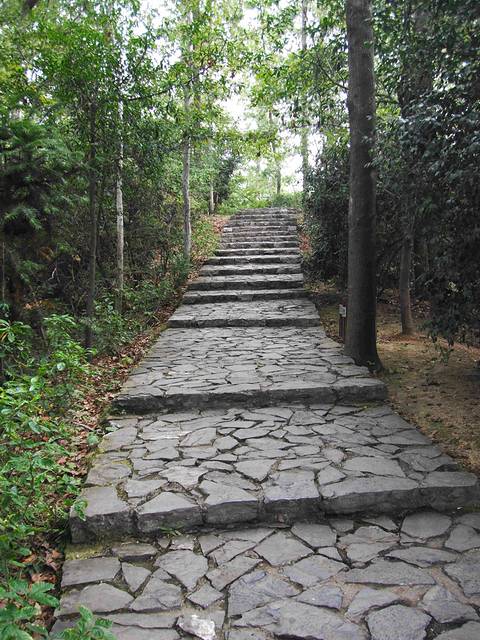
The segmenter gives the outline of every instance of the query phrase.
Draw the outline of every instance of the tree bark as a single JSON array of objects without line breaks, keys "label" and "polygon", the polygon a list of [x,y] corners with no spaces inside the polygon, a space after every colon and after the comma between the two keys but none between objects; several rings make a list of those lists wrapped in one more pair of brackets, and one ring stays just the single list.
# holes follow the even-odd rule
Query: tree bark
[{"label": "tree bark", "polygon": [[123,131],[123,103],[120,97],[118,107],[119,133],[116,179],[116,227],[117,231],[116,244],[116,310],[121,314],[123,305],[124,279],[124,216],[123,193],[123,166],[124,154]]},{"label": "tree bark", "polygon": [[404,229],[400,257],[399,284],[400,309],[402,333],[404,335],[412,335],[415,331],[411,307],[411,298],[410,287],[411,271],[413,248],[413,235],[411,225],[409,229]]},{"label": "tree bark", "polygon": [[209,210],[209,214],[212,215],[215,213],[215,203],[214,190],[213,181],[210,181],[209,190],[209,207],[208,205]]},{"label": "tree bark", "polygon": [[[183,207],[184,239],[184,256],[186,260],[190,261],[191,251],[191,213],[190,190],[190,177],[191,151],[190,136],[187,130],[184,135],[183,146],[183,160],[182,183]],[[189,89],[185,88],[184,104],[186,119],[188,122],[189,116],[191,99]]]},{"label": "tree bark", "polygon": [[[301,135],[300,147],[302,160],[302,183],[303,193],[305,197],[307,176],[309,168],[308,130],[308,127],[304,124],[301,129],[300,135]],[[307,48],[307,31],[306,33],[307,22],[308,0],[302,0],[301,13],[301,49],[304,56]]]},{"label": "tree bark", "polygon": [[96,121],[97,107],[96,103],[93,99],[89,108],[89,166],[88,173],[89,215],[90,226],[89,233],[89,253],[88,276],[88,285],[86,305],[86,314],[87,322],[85,332],[85,344],[86,348],[91,348],[93,343],[93,335],[92,324],[94,313],[94,308],[96,289],[96,270],[97,248],[97,230],[98,222],[97,218],[96,187],[97,178],[96,171]]},{"label": "tree bark", "polygon": [[351,356],[357,364],[365,365],[374,370],[382,369],[376,345],[376,258],[375,253],[376,211],[376,196],[375,173],[372,165],[375,130],[375,89],[371,0],[346,0],[349,77],[347,102],[349,115],[350,137],[350,178],[348,264],[348,312],[345,347],[345,353]]}]

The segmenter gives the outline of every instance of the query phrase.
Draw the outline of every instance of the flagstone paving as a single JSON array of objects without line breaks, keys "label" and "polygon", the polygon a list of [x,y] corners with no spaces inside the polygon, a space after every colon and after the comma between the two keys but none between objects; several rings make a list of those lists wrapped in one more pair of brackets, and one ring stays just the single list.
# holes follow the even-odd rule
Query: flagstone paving
[{"label": "flagstone paving", "polygon": [[113,630],[119,640],[192,638],[233,640],[287,638],[330,640],[420,640],[427,637],[442,640],[477,640],[480,636],[480,514],[461,513],[446,515],[426,511],[404,517],[332,517],[311,522],[297,521],[293,526],[205,529],[196,534],[160,535],[147,544],[136,540],[94,547],[92,558],[84,559],[85,548],[72,548],[64,569],[62,586],[64,592],[57,615],[56,632],[68,625],[80,602],[88,604],[94,611],[113,622]]},{"label": "flagstone paving", "polygon": [[114,400],[108,431],[92,464],[79,503],[85,513],[72,509],[70,521],[73,542],[63,571],[62,594],[54,632],[72,624],[81,603],[111,621],[117,640],[172,640],[178,638],[213,640],[268,640],[278,638],[321,640],[478,640],[480,636],[480,522],[478,481],[384,403],[385,386],[344,355],[339,345],[327,338],[303,286],[293,210],[240,211],[225,227],[220,249],[192,284],[166,330]]}]

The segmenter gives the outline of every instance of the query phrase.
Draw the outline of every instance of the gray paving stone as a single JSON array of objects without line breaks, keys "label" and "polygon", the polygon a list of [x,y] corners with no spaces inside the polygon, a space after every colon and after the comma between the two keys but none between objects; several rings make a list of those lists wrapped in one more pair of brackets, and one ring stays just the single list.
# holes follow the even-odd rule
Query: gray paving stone
[{"label": "gray paving stone", "polygon": [[312,553],[312,550],[297,540],[292,538],[288,538],[283,532],[277,532],[255,547],[255,552],[274,566],[280,566],[304,558]]},{"label": "gray paving stone", "polygon": [[239,556],[215,569],[211,570],[207,573],[207,577],[214,588],[221,591],[223,589],[239,577],[252,570],[259,562],[259,560],[252,558],[241,556]]},{"label": "gray paving stone", "polygon": [[378,560],[365,568],[359,569],[353,569],[345,574],[345,578],[346,582],[365,584],[394,585],[430,585],[434,583],[432,576],[424,570],[412,566],[402,562],[391,562],[384,560]]},{"label": "gray paving stone", "polygon": [[454,594],[443,587],[438,585],[431,588],[423,597],[422,604],[425,610],[440,623],[451,623],[459,621],[477,620],[478,616],[472,606],[460,602]]},{"label": "gray paving stone", "polygon": [[177,622],[178,627],[187,633],[192,634],[195,638],[199,638],[201,640],[215,640],[218,638],[217,631],[217,626],[214,619],[207,615],[209,614],[193,613],[187,613],[181,616],[180,616]]},{"label": "gray paving stone", "polygon": [[426,629],[431,620],[430,616],[418,610],[399,604],[395,604],[380,610],[370,613],[367,620],[372,640],[423,640],[426,635]]},{"label": "gray paving stone", "polygon": [[320,555],[315,555],[301,560],[293,564],[282,569],[282,573],[288,577],[293,581],[305,587],[310,587],[347,569],[346,565],[342,563]]},{"label": "gray paving stone", "polygon": [[[132,627],[122,627],[114,624],[110,630],[114,635],[117,640],[152,640],[152,630]],[[155,629],[155,640],[178,640],[180,637],[174,629]]]},{"label": "gray paving stone", "polygon": [[469,551],[461,556],[457,562],[447,565],[445,568],[446,573],[460,584],[466,596],[476,596],[480,595],[480,551]]},{"label": "gray paving stone", "polygon": [[119,498],[114,487],[106,486],[87,487],[81,492],[80,501],[87,504],[84,510],[85,520],[79,517],[73,504],[70,513],[70,529],[73,543],[86,542],[97,536],[102,537],[109,531],[115,531],[117,536],[127,536],[133,532],[133,524],[130,506]]},{"label": "gray paving stone", "polygon": [[245,490],[208,481],[203,481],[200,485],[200,490],[207,495],[204,501],[206,512],[206,521],[209,523],[218,523],[227,524],[235,522],[245,522],[256,519],[258,515],[258,501],[256,497]]},{"label": "gray paving stone", "polygon": [[136,541],[137,542],[126,542],[112,547],[112,553],[123,561],[137,561],[148,560],[157,554],[157,550],[153,545]]},{"label": "gray paving stone", "polygon": [[445,546],[456,551],[465,551],[480,547],[480,533],[476,532],[471,526],[460,524],[455,526],[451,532],[449,537],[445,543]]},{"label": "gray paving stone", "polygon": [[458,555],[441,549],[431,548],[422,546],[397,549],[387,554],[388,557],[396,558],[408,563],[421,567],[427,567],[436,564],[453,562],[457,559]]},{"label": "gray paving stone", "polygon": [[199,506],[184,497],[180,494],[169,492],[164,492],[142,505],[138,510],[138,528],[141,533],[150,533],[159,532],[162,527],[180,528],[186,526],[191,527],[202,523],[202,518],[201,510]]},{"label": "gray paving stone", "polygon": [[149,576],[151,572],[147,569],[143,567],[134,565],[127,563],[122,563],[122,573],[125,581],[128,586],[130,592],[133,593],[139,589]]},{"label": "gray paving stone", "polygon": [[[137,597],[130,606],[131,610],[137,612],[152,612],[164,610],[170,610],[181,606],[182,602],[182,592],[180,587],[165,581],[162,577],[158,577],[155,572],[152,576],[143,590],[142,594]],[[162,576],[163,572],[159,574]]]},{"label": "gray paving stone", "polygon": [[336,532],[327,524],[321,524],[302,522],[294,524],[291,530],[294,534],[309,545],[315,548],[331,546],[335,544],[337,537]]},{"label": "gray paving stone", "polygon": [[67,560],[63,566],[61,586],[62,589],[73,586],[97,582],[112,581],[120,570],[120,563],[117,558],[105,557],[98,557],[89,559]]},{"label": "gray paving stone", "polygon": [[275,600],[282,598],[293,596],[299,593],[299,589],[290,584],[288,581],[280,577],[269,575],[263,571],[254,571],[240,578],[231,585],[228,592],[228,616],[235,616]]},{"label": "gray paving stone", "polygon": [[325,607],[338,610],[341,609],[343,600],[343,593],[340,587],[333,585],[325,585],[319,584],[305,590],[296,596],[296,600],[319,607]]},{"label": "gray paving stone", "polygon": [[133,627],[147,629],[164,629],[173,627],[177,618],[177,614],[169,612],[162,612],[160,613],[123,613],[111,614],[105,617],[118,626],[127,627]]},{"label": "gray paving stone", "polygon": [[188,550],[177,550],[168,552],[159,558],[155,564],[155,566],[164,570],[168,573],[173,576],[189,590],[193,590],[196,586],[199,579],[204,576],[208,569],[208,563],[205,557]]},{"label": "gray paving stone", "polygon": [[472,527],[480,532],[480,512],[475,513],[467,513],[462,515],[457,518],[457,523],[466,525]]},{"label": "gray paving stone", "polygon": [[401,599],[398,595],[390,591],[383,589],[373,589],[369,587],[364,587],[355,596],[350,604],[346,613],[347,617],[353,620],[359,620],[363,618],[365,614],[373,609],[377,609],[397,602]]},{"label": "gray paving stone", "polygon": [[223,594],[219,591],[207,584],[203,584],[199,589],[192,593],[188,595],[188,599],[192,602],[204,608],[208,607],[212,604],[219,601],[223,598]]},{"label": "gray paving stone", "polygon": [[383,478],[381,483],[375,478],[363,478],[347,479],[320,488],[320,492],[323,499],[323,505],[327,512],[342,513],[353,513],[363,511],[374,510],[384,512],[391,512],[402,507],[407,502],[411,508],[422,505],[423,501],[420,496],[418,484],[413,480],[406,478]]},{"label": "gray paving stone", "polygon": [[59,608],[55,612],[55,617],[60,617],[70,615],[77,613],[80,606],[84,606],[90,609],[95,613],[108,613],[126,608],[133,600],[132,596],[126,592],[108,584],[101,583],[87,586],[80,590],[75,589],[68,592],[61,597]]},{"label": "gray paving stone", "polygon": [[404,520],[402,526],[402,532],[414,538],[429,538],[441,535],[446,532],[451,525],[451,518],[443,514],[428,511],[409,515]]},{"label": "gray paving stone", "polygon": [[276,603],[271,604],[243,614],[238,624],[242,626],[256,626],[258,620],[263,621],[263,626],[272,631],[278,637],[285,637],[309,640],[366,640],[367,636],[364,630],[355,624],[346,621],[340,616],[326,609],[313,606],[292,600],[281,600]]}]

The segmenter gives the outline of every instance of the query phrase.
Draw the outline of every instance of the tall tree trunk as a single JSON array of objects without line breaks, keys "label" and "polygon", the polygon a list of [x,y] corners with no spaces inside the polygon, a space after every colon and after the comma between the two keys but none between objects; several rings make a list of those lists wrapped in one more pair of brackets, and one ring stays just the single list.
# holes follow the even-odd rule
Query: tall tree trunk
[{"label": "tall tree trunk", "polygon": [[85,333],[85,346],[91,349],[93,342],[93,334],[92,327],[96,289],[96,271],[97,249],[97,226],[98,228],[96,193],[97,174],[96,169],[96,152],[97,138],[96,124],[97,106],[95,100],[91,101],[89,109],[89,167],[88,171],[89,217],[90,224],[89,235],[88,287],[86,305],[86,317],[87,321]]},{"label": "tall tree trunk", "polygon": [[[191,252],[191,213],[190,190],[190,176],[191,154],[191,145],[189,132],[187,130],[184,135],[183,146],[183,160],[182,183],[183,205],[184,239],[184,256],[186,260],[190,260]],[[184,104],[187,123],[189,118],[191,99],[189,89],[185,88]]]},{"label": "tall tree trunk", "polygon": [[209,204],[208,208],[209,210],[209,214],[212,215],[215,213],[215,204],[214,189],[213,180],[210,180],[209,191]]},{"label": "tall tree trunk", "polygon": [[[306,190],[306,184],[309,167],[308,128],[304,123],[301,130],[301,139],[300,146],[302,161],[302,186],[304,197]],[[302,0],[301,13],[301,49],[304,56],[307,48],[307,22],[308,0]]]},{"label": "tall tree trunk", "polygon": [[[282,180],[281,171],[281,163],[277,155],[277,146],[275,142],[272,142],[271,149],[272,147],[272,153],[274,157],[275,169],[275,191],[277,196],[281,194],[281,184]],[[268,114],[269,122],[270,125],[273,130],[274,124],[273,114],[270,110]]]},{"label": "tall tree trunk", "polygon": [[123,166],[124,154],[123,131],[123,102],[120,97],[118,107],[119,133],[116,179],[116,227],[117,231],[116,244],[116,310],[121,313],[123,304],[124,278],[124,217],[123,194]]},{"label": "tall tree trunk", "polygon": [[375,254],[376,204],[375,174],[372,165],[375,130],[375,89],[371,0],[346,0],[349,76],[347,105],[349,114],[350,138],[350,180],[348,262],[348,312],[345,347],[345,353],[351,356],[357,363],[378,371],[381,367],[376,344],[376,258]]},{"label": "tall tree trunk", "polygon": [[281,194],[281,188],[282,180],[281,171],[281,167],[279,163],[277,163],[276,170],[276,192],[277,196]]},{"label": "tall tree trunk", "polygon": [[413,248],[413,231],[411,225],[407,228],[403,230],[403,237],[400,255],[399,286],[400,308],[401,318],[402,334],[407,335],[412,335],[415,331],[411,308],[410,282],[411,276],[411,271]]}]

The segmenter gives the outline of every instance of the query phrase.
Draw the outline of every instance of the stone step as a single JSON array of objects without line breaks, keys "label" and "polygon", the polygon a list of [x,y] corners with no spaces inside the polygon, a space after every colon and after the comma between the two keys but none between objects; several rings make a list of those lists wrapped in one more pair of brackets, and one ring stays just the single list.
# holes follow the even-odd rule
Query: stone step
[{"label": "stone step", "polygon": [[252,289],[230,290],[208,291],[187,291],[183,298],[183,304],[187,305],[194,304],[234,302],[237,301],[247,301],[276,300],[281,299],[286,300],[306,298],[308,293],[302,288],[297,288],[293,289]]},{"label": "stone step", "polygon": [[199,304],[195,305],[184,304],[179,307],[169,320],[168,325],[174,328],[197,327],[223,327],[246,326],[287,326],[308,327],[319,325],[319,318],[315,306],[307,299],[293,300],[281,299],[269,301],[257,301],[253,303],[249,301]]},{"label": "stone step", "polygon": [[300,251],[298,247],[267,247],[251,248],[217,249],[215,256],[238,256],[261,255],[292,255],[300,257]]},{"label": "stone step", "polygon": [[131,374],[113,403],[115,410],[133,413],[142,413],[166,409],[179,410],[193,407],[200,408],[225,407],[231,404],[255,406],[276,402],[302,400],[325,402],[340,400],[378,400],[385,397],[386,388],[382,382],[369,376],[367,368],[355,366],[350,358],[342,355],[341,346],[329,339],[320,327],[233,327],[227,328],[171,329],[163,332],[143,361]]},{"label": "stone step", "polygon": [[227,237],[226,239],[222,239],[220,247],[223,249],[258,248],[294,248],[298,247],[298,239],[290,240],[262,240],[254,241],[256,240],[244,241],[229,241]]},{"label": "stone step", "polygon": [[[72,617],[81,605],[113,623],[110,631],[119,640],[172,640],[181,638],[244,640],[263,640],[277,638],[348,640],[421,640],[426,637],[441,640],[479,640],[480,624],[477,613],[479,598],[480,551],[470,544],[461,546],[460,539],[466,529],[478,538],[472,523],[479,529],[477,514],[453,511],[443,514],[425,511],[377,518],[367,515],[350,519],[331,517],[284,526],[246,524],[233,528],[218,527],[213,533],[198,532],[178,536],[162,534],[160,538],[144,544],[136,540],[123,543],[106,542],[82,551],[79,559],[71,548],[63,572],[63,592],[52,633],[56,634],[73,625]],[[407,547],[405,532],[413,533],[412,543]]]},{"label": "stone step", "polygon": [[209,265],[240,264],[272,264],[276,263],[289,264],[301,264],[301,260],[299,255],[270,254],[268,255],[242,255],[220,256],[215,256],[209,259],[206,264]]},{"label": "stone step", "polygon": [[[385,405],[353,405],[339,401],[319,404],[312,399],[312,404],[280,402],[274,406],[262,406],[251,409],[232,403],[226,411],[182,407],[182,413],[164,413],[111,419],[111,431],[105,436],[87,478],[81,498],[86,501],[85,521],[72,509],[70,520],[74,542],[81,543],[110,538],[162,536],[166,529],[189,530],[204,527],[220,527],[240,523],[285,523],[321,519],[330,514],[341,515],[360,514],[368,521],[367,515],[398,514],[425,507],[440,511],[478,504],[479,484],[477,476],[459,470],[457,464],[410,424]],[[450,526],[448,519],[437,514],[418,523],[403,532],[410,540],[419,538],[423,527],[433,539],[444,533]],[[366,540],[354,540],[356,553],[367,552],[375,529],[365,530]],[[238,368],[246,379],[250,371],[238,361]],[[280,544],[276,551],[281,556],[285,551]],[[476,546],[480,547],[480,537],[477,533]],[[319,546],[332,546],[333,540]]]},{"label": "stone step", "polygon": [[189,285],[189,291],[199,290],[258,289],[285,289],[299,287],[303,287],[303,276],[300,272],[293,274],[278,274],[264,275],[260,274],[229,276],[211,276],[199,277]]},{"label": "stone step", "polygon": [[257,264],[252,264],[217,265],[206,265],[201,268],[200,272],[200,276],[248,275],[253,274],[297,274],[302,272],[298,263],[292,264]]},{"label": "stone step", "polygon": [[298,245],[298,238],[297,234],[273,233],[257,233],[253,232],[247,233],[235,233],[223,233],[222,238],[223,242],[231,242],[256,241],[269,240],[276,241],[286,241],[290,240],[296,242]]},{"label": "stone step", "polygon": [[259,222],[255,224],[250,222],[241,222],[236,221],[223,227],[223,231],[227,231],[233,229],[243,230],[274,231],[286,230],[294,232],[298,231],[297,230],[297,226],[289,223],[282,224],[278,224],[263,222]]}]

